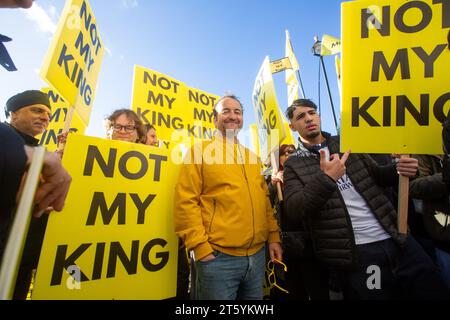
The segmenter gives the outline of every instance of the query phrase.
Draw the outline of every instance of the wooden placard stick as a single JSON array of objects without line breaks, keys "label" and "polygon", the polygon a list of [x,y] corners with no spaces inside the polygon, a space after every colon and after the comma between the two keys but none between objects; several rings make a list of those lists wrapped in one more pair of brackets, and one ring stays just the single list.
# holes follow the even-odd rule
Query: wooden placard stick
[{"label": "wooden placard stick", "polygon": [[67,113],[64,124],[63,130],[61,134],[61,135],[66,136],[60,141],[58,141],[58,144],[57,151],[62,153],[65,147],[67,136],[69,132],[75,110],[78,106],[79,101],[80,97],[79,91],[78,90],[76,97],[75,104],[72,106],[68,108]]},{"label": "wooden placard stick", "polygon": [[[278,167],[277,163],[275,156],[275,152],[271,152],[270,157],[271,155],[271,164],[273,169],[273,173],[271,174],[276,175],[278,172]],[[276,184],[278,200],[281,201],[283,200],[283,196],[280,183],[278,181]]]},{"label": "wooden placard stick", "polygon": [[[408,228],[408,210],[409,188],[409,177],[404,176],[399,174],[398,204],[398,227],[399,233],[406,235]],[[409,158],[409,155],[400,155],[400,158]]]}]

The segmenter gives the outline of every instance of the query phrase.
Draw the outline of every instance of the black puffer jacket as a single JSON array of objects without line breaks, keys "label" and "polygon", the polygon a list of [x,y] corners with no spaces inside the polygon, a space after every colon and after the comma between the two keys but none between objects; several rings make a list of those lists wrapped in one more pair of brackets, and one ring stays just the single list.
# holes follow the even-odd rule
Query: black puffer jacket
[{"label": "black puffer jacket", "polygon": [[441,225],[435,216],[439,213],[445,217],[444,221],[448,223],[450,217],[449,190],[447,186],[443,181],[442,174],[443,169],[441,164],[442,156],[432,155],[413,155],[419,162],[419,176],[410,183],[410,197],[422,200],[422,208],[421,212],[425,227],[429,235],[434,241],[434,243],[437,247],[450,253],[450,225]]},{"label": "black puffer jacket", "polygon": [[[301,145],[295,156],[291,156],[285,163],[284,180],[285,186],[284,193],[287,215],[294,221],[304,221],[310,230],[315,251],[318,258],[330,266],[347,269],[353,267],[357,258],[355,252],[355,240],[350,218],[343,199],[335,182],[320,170],[320,155],[307,149]],[[386,232],[392,236],[395,241],[401,245],[405,242],[405,237],[398,233],[397,226],[396,212],[390,201],[383,192],[382,187],[393,185],[397,183],[398,176],[394,165],[380,166],[368,156],[363,154],[350,154],[346,164],[346,172],[356,189],[365,200]],[[330,154],[339,153],[339,137],[332,137],[326,133],[322,133],[327,140]]]}]

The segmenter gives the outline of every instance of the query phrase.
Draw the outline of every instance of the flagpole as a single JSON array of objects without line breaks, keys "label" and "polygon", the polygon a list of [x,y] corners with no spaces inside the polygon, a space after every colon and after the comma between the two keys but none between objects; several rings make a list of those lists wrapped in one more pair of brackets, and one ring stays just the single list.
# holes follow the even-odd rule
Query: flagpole
[{"label": "flagpole", "polygon": [[318,67],[318,104],[319,114],[321,114],[321,64],[319,60]]},{"label": "flagpole", "polygon": [[319,41],[317,36],[315,36],[314,39],[314,44],[312,50],[314,55],[320,57],[320,62],[322,66],[326,83],[329,98],[331,106],[332,112],[333,117],[336,131],[338,130],[337,120],[336,116],[333,102],[329,85],[328,79],[324,62],[323,57],[320,53],[321,51],[321,41]]},{"label": "flagpole", "polygon": [[336,116],[333,102],[330,89],[327,75],[324,63],[323,56],[320,56],[321,63],[322,65],[323,71],[325,78],[327,89],[330,102],[333,116],[334,120],[335,126],[336,131],[338,131],[337,120]]},{"label": "flagpole", "polygon": [[303,98],[305,99],[306,97],[303,86],[300,75],[299,70],[296,71],[298,76],[299,80],[300,87]]},{"label": "flagpole", "polygon": [[[306,97],[303,86],[299,70],[297,69],[296,71],[299,81],[301,93],[304,99],[306,98]],[[288,38],[291,51],[292,51],[292,55],[294,51],[291,40],[290,39],[290,35]],[[287,36],[289,34],[287,30],[286,31]],[[298,65],[298,62],[297,63]]]}]

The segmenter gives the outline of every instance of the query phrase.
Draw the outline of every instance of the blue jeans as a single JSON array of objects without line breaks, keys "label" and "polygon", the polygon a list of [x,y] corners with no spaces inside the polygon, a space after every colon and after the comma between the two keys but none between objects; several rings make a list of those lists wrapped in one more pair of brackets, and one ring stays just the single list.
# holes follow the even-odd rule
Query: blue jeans
[{"label": "blue jeans", "polygon": [[450,291],[450,254],[444,251],[437,248],[436,249],[437,262],[441,273],[441,275],[445,283],[449,289]]},{"label": "blue jeans", "polygon": [[197,294],[196,298],[200,300],[233,300],[237,299],[244,300],[261,300],[263,297],[263,285],[265,270],[265,251],[264,248],[252,256],[231,256],[218,251],[214,251],[215,259],[206,262],[196,261],[197,273]]},{"label": "blue jeans", "polygon": [[450,294],[441,277],[438,270],[430,258],[412,236],[408,236],[406,244],[401,246],[391,239],[356,246],[357,266],[353,271],[340,273],[345,299],[406,299],[450,299]]}]

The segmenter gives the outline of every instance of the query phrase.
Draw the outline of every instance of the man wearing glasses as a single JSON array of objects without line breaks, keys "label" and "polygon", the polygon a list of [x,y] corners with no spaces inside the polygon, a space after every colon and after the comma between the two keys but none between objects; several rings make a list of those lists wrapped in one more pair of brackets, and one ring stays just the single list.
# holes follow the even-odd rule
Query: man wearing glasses
[{"label": "man wearing glasses", "polygon": [[215,124],[217,133],[213,140],[196,144],[186,155],[175,189],[174,212],[175,228],[178,235],[184,242],[187,248],[194,251],[196,261],[197,279],[197,298],[204,300],[232,300],[236,299],[257,300],[262,299],[265,264],[265,246],[267,242],[271,260],[282,260],[282,253],[278,228],[268,196],[268,190],[263,177],[260,163],[256,156],[238,142],[237,135],[243,124],[243,109],[239,100],[234,95],[227,95],[218,100],[213,110]]},{"label": "man wearing glasses", "polygon": [[[292,221],[304,221],[311,232],[313,245],[317,257],[329,267],[336,271],[341,282],[345,299],[396,299],[401,298],[448,299],[449,295],[439,276],[438,271],[424,251],[410,235],[404,236],[397,231],[397,213],[380,186],[390,186],[398,181],[398,174],[409,177],[415,176],[418,167],[417,160],[412,158],[401,158],[398,162],[383,166],[378,165],[366,154],[352,154],[348,151],[342,155],[339,154],[339,137],[333,137],[321,131],[320,120],[316,105],[312,101],[305,99],[297,99],[286,111],[292,129],[299,133],[301,143],[295,156],[290,157],[285,163],[284,177],[286,213]],[[378,279],[373,286],[369,278],[374,272],[370,270],[378,270]]]}]

